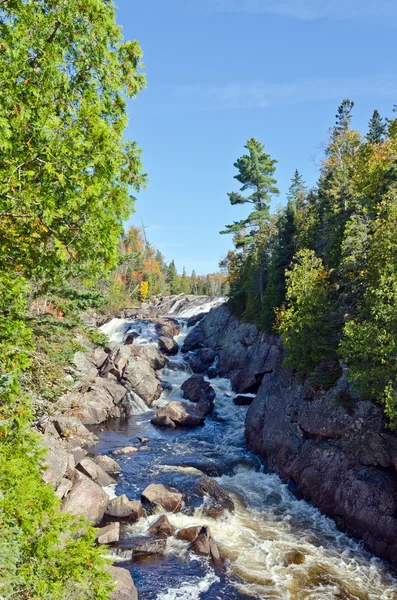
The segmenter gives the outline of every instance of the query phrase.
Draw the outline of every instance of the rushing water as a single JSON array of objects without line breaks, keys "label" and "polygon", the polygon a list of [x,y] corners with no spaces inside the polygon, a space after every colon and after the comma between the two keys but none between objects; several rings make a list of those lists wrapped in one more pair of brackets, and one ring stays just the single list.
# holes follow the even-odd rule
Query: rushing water
[{"label": "rushing water", "polygon": [[[147,409],[139,398],[131,396],[134,414],[127,420],[112,422],[107,430],[99,433],[100,442],[94,449],[94,453],[108,453],[116,448],[138,443],[138,437],[149,437],[150,441],[135,454],[117,458],[123,470],[118,480],[117,495],[125,492],[130,499],[139,498],[142,490],[150,483],[165,483],[185,491],[189,486],[189,478],[203,472],[214,477],[232,496],[236,506],[235,511],[215,520],[202,515],[199,507],[190,516],[182,512],[168,515],[172,525],[178,528],[194,525],[208,525],[225,561],[224,567],[214,569],[208,561],[189,552],[187,544],[174,538],[168,539],[166,555],[128,561],[125,554],[119,552],[113,557],[131,572],[143,600],[248,600],[253,598],[295,600],[397,600],[397,580],[392,577],[385,564],[368,553],[362,545],[338,531],[334,523],[304,501],[298,501],[276,475],[265,473],[259,459],[247,451],[244,435],[244,421],[247,408],[235,406],[232,401],[234,394],[228,380],[216,379],[210,381],[216,392],[215,411],[202,428],[190,430],[160,430],[149,424],[154,411]],[[161,405],[172,399],[181,400],[180,385],[191,374],[180,353],[160,374],[162,380],[173,387],[165,392],[156,404]],[[124,535],[129,536],[145,533],[158,516],[151,515],[128,527]],[[116,341],[120,341],[132,324],[112,321],[106,331]],[[133,323],[134,328],[140,328],[140,343],[152,343],[154,339],[150,323]],[[186,328],[176,340],[181,344],[186,334]]]}]

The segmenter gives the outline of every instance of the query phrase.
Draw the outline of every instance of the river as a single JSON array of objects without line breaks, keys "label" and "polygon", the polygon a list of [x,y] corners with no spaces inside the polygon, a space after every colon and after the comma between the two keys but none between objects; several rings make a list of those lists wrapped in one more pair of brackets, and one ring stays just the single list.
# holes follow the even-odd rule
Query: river
[{"label": "river", "polygon": [[[211,384],[216,391],[215,410],[203,427],[189,430],[160,430],[150,424],[155,409],[171,400],[181,400],[181,384],[192,374],[180,352],[159,375],[168,388],[150,410],[138,399],[133,400],[133,413],[128,419],[110,422],[105,430],[96,430],[100,442],[91,451],[96,454],[107,453],[124,446],[138,444],[138,436],[151,438],[135,455],[117,457],[122,470],[114,494],[126,493],[130,499],[140,498],[141,491],[150,483],[165,483],[183,491],[188,489],[191,476],[204,473],[215,478],[219,484],[231,494],[236,506],[235,511],[215,520],[203,516],[200,509],[168,515],[171,524],[177,528],[195,525],[208,525],[225,561],[224,566],[215,568],[205,558],[200,558],[188,551],[187,543],[172,538],[168,538],[166,554],[130,560],[123,551],[115,551],[113,557],[120,565],[130,570],[142,600],[246,600],[250,599],[317,600],[397,600],[397,583],[386,564],[373,556],[359,543],[340,532],[332,521],[306,502],[297,500],[276,475],[267,473],[259,459],[248,451],[244,435],[244,422],[247,408],[234,405],[230,382],[226,379],[212,379]],[[108,323],[105,329],[111,340],[122,342],[128,321]],[[152,515],[127,528],[124,537],[145,533],[158,516]],[[155,343],[154,329],[145,323],[134,322],[135,328],[140,327],[140,336],[136,343]],[[175,340],[181,345],[188,331],[185,323],[180,334]]]}]

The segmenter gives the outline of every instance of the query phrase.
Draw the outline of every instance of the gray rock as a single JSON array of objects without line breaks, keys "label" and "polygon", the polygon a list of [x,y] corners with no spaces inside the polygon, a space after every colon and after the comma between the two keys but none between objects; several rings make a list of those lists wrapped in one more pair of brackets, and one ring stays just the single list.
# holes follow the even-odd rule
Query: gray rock
[{"label": "gray rock", "polygon": [[159,505],[169,512],[175,512],[179,511],[182,505],[183,495],[176,490],[168,486],[161,484],[150,484],[142,493],[142,504],[152,510],[154,507]]},{"label": "gray rock", "polygon": [[160,348],[164,353],[168,355],[173,356],[177,355],[179,350],[179,347],[176,341],[171,337],[164,336],[160,336],[158,339],[158,343]]},{"label": "gray rock", "polygon": [[174,427],[193,427],[202,425],[204,423],[205,417],[198,407],[192,404],[174,401],[169,403],[164,407],[160,408],[156,413],[156,416],[154,424],[161,423],[161,426],[165,427],[167,423],[172,422]]},{"label": "gray rock", "polygon": [[81,473],[76,472],[76,480],[72,488],[64,499],[62,505],[62,511],[77,516],[84,516],[90,521],[96,524],[100,523],[105,513],[109,501],[109,497],[99,485]]},{"label": "gray rock", "polygon": [[129,500],[125,494],[122,495],[113,499],[109,502],[106,510],[106,514],[112,517],[122,519],[126,519],[131,522],[136,522],[141,518],[143,513],[141,501],[137,500]]},{"label": "gray rock", "polygon": [[97,440],[96,436],[89,431],[80,420],[75,417],[62,415],[54,417],[53,423],[61,438],[70,441],[74,448],[94,445]]},{"label": "gray rock", "polygon": [[166,515],[162,515],[151,525],[149,529],[149,533],[157,536],[162,535],[169,536],[173,536],[175,531],[173,526],[170,523]]},{"label": "gray rock", "polygon": [[111,474],[119,474],[122,470],[118,463],[110,457],[105,455],[97,455],[95,458],[95,463],[103,469],[106,473]]},{"label": "gray rock", "polygon": [[123,448],[117,449],[111,452],[111,454],[115,456],[124,455],[131,455],[139,451],[139,449],[135,447],[129,446]]},{"label": "gray rock", "polygon": [[71,480],[63,478],[61,481],[55,492],[57,497],[61,500],[66,496],[73,486],[73,484]]},{"label": "gray rock", "polygon": [[167,541],[166,537],[159,537],[148,535],[150,536],[141,536],[122,540],[120,547],[123,550],[131,550],[132,559],[135,556],[139,556],[161,554],[165,553]]},{"label": "gray rock", "polygon": [[70,457],[60,442],[55,438],[51,436],[42,436],[44,442],[48,449],[46,457],[43,465],[42,478],[44,482],[52,484],[56,489],[59,486],[68,469]]},{"label": "gray rock", "polygon": [[165,367],[168,363],[168,359],[166,355],[162,353],[157,349],[155,345],[147,344],[148,345],[136,346],[133,350],[134,356],[139,356],[143,359],[147,361],[150,367],[154,370],[159,370]]},{"label": "gray rock", "polygon": [[104,487],[113,485],[116,481],[109,475],[97,464],[87,457],[86,457],[78,463],[77,469],[85,475],[89,477],[94,481],[100,485]]},{"label": "gray rock", "polygon": [[138,593],[133,580],[129,571],[126,569],[121,568],[112,566],[113,567],[108,567],[108,570],[113,577],[116,583],[116,589],[112,593],[111,600],[138,600]]},{"label": "gray rock", "polygon": [[160,397],[162,390],[159,379],[155,376],[157,375],[150,365],[143,357],[135,356],[129,360],[125,369],[123,377],[123,381],[126,387],[135,393],[149,405]]},{"label": "gray rock", "polygon": [[97,543],[100,545],[117,543],[120,538],[120,522],[113,522],[97,531],[96,536]]}]

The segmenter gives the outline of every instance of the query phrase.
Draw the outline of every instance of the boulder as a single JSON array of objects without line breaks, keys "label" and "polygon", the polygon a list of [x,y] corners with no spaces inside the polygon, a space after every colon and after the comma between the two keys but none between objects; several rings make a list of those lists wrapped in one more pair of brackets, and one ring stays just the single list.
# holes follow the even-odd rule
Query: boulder
[{"label": "boulder", "polygon": [[78,463],[77,469],[85,475],[89,477],[94,481],[100,485],[104,487],[112,485],[115,483],[115,480],[109,475],[97,464],[89,458],[86,457]]},{"label": "boulder", "polygon": [[213,539],[209,527],[202,527],[199,534],[191,544],[190,549],[195,553],[200,556],[206,556],[210,558],[214,563],[218,564],[221,562],[220,557],[219,551],[217,545]]},{"label": "boulder", "polygon": [[122,470],[118,463],[110,457],[105,455],[97,455],[95,458],[95,464],[102,468],[106,473],[111,474],[119,474]]},{"label": "boulder", "polygon": [[182,347],[182,352],[185,353],[196,350],[203,347],[206,339],[205,333],[200,324],[192,330],[186,338]]},{"label": "boulder", "polygon": [[107,568],[109,572],[113,577],[116,584],[116,589],[112,592],[111,596],[111,600],[138,600],[138,593],[130,573],[127,569],[112,566]]},{"label": "boulder", "polygon": [[173,427],[193,427],[201,425],[204,423],[205,417],[198,407],[192,404],[173,401],[161,408],[156,412],[156,416],[152,421],[153,425],[161,422],[160,426],[164,427],[168,426]]},{"label": "boulder", "polygon": [[168,359],[166,355],[158,350],[155,345],[148,344],[146,345],[136,346],[132,351],[133,355],[138,356],[147,361],[150,367],[154,370],[159,370],[164,368],[168,364]]},{"label": "boulder", "polygon": [[174,356],[178,354],[179,348],[179,347],[176,341],[171,337],[164,336],[160,336],[158,339],[158,343],[160,348],[163,353],[167,355]]},{"label": "boulder", "polygon": [[214,363],[216,357],[216,353],[212,349],[208,348],[201,348],[193,352],[188,353],[185,358],[190,365],[194,373],[200,374],[206,372]]},{"label": "boulder", "polygon": [[73,486],[64,499],[62,505],[62,511],[70,513],[76,516],[84,516],[94,524],[98,524],[102,520],[109,501],[109,496],[103,491],[102,487],[81,473],[76,472],[76,480]]},{"label": "boulder", "polygon": [[156,331],[162,336],[166,336],[172,338],[180,333],[181,326],[178,320],[174,318],[152,318],[151,321],[155,326]]},{"label": "boulder", "polygon": [[156,506],[160,506],[169,512],[176,512],[181,509],[183,497],[182,494],[173,488],[162,484],[150,484],[142,493],[142,502],[144,506],[150,510],[154,510]]},{"label": "boulder", "polygon": [[123,377],[123,381],[126,387],[138,395],[145,403],[149,405],[160,397],[162,390],[159,380],[156,376],[155,372],[150,365],[143,357],[136,356],[128,360]]},{"label": "boulder", "polygon": [[164,416],[155,415],[151,420],[152,425],[153,425],[160,428],[168,428],[172,429],[176,428],[176,424],[175,423],[172,419],[167,416],[163,415]]},{"label": "boulder", "polygon": [[73,486],[73,484],[71,480],[63,478],[61,481],[55,492],[57,497],[61,500],[63,499]]},{"label": "boulder", "polygon": [[139,520],[143,515],[142,504],[139,500],[129,500],[125,494],[122,495],[111,500],[108,504],[106,511],[106,515],[119,519],[125,519],[131,522],[135,522]]},{"label": "boulder", "polygon": [[162,515],[151,525],[149,529],[149,533],[157,536],[161,535],[170,536],[174,536],[174,527],[170,523],[166,515]]},{"label": "boulder", "polygon": [[165,553],[167,541],[166,537],[158,537],[150,535],[148,536],[140,536],[123,540],[120,543],[120,550],[131,550],[132,557],[139,556],[161,554]]},{"label": "boulder", "polygon": [[178,531],[176,537],[181,540],[185,541],[192,542],[197,538],[200,533],[202,529],[202,528],[201,524],[197,526],[193,526],[181,529]]},{"label": "boulder", "polygon": [[255,398],[253,396],[239,395],[233,399],[233,403],[237,406],[250,406]]},{"label": "boulder", "polygon": [[184,398],[185,398],[193,402],[197,403],[204,399],[207,399],[211,401],[214,401],[216,395],[214,391],[209,382],[206,381],[203,376],[199,375],[194,375],[189,378],[182,384],[181,389],[182,389]]},{"label": "boulder", "polygon": [[53,423],[61,438],[70,441],[74,447],[82,447],[94,445],[97,440],[96,436],[89,431],[80,420],[73,416],[68,416],[61,415],[54,417]]},{"label": "boulder", "polygon": [[122,455],[131,455],[139,451],[138,448],[130,446],[129,446],[118,449],[117,449],[111,452],[111,454],[115,456]]},{"label": "boulder", "polygon": [[69,466],[70,455],[66,451],[62,445],[62,443],[52,436],[46,436],[42,436],[43,440],[48,449],[44,464],[43,465],[42,478],[44,482],[52,484],[56,489],[59,486],[67,471]]},{"label": "boulder", "polygon": [[222,516],[227,511],[233,512],[235,507],[232,499],[228,493],[220,487],[220,486],[213,478],[206,476],[202,476],[193,484],[194,492],[203,497],[206,501],[203,506],[202,511],[204,515],[214,519]]},{"label": "boulder", "polygon": [[97,531],[96,536],[97,543],[100,545],[118,543],[120,538],[120,522],[113,522]]},{"label": "boulder", "polygon": [[127,393],[127,389],[115,380],[103,377],[96,377],[95,380],[88,385],[83,393],[75,397],[74,404],[83,423],[87,425],[100,424],[111,418],[117,418],[129,415],[129,404],[126,397]]}]

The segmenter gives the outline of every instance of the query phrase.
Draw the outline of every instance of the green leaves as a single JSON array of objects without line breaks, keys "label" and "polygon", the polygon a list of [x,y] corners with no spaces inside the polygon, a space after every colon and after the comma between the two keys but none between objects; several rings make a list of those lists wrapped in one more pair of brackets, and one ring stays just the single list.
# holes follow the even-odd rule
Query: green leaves
[{"label": "green leaves", "polygon": [[7,93],[0,93],[0,143],[3,151],[0,160],[0,267],[7,268],[14,264],[27,276],[56,275],[62,265],[67,265],[70,272],[84,263],[87,271],[113,267],[117,259],[116,250],[122,223],[134,208],[129,188],[137,190],[145,183],[138,147],[133,143],[123,141],[127,121],[125,96],[134,97],[146,84],[141,69],[142,52],[137,41],[123,43],[120,29],[115,23],[115,10],[112,2],[70,0],[32,2],[25,0],[20,2],[2,2],[0,10],[0,24],[3,36],[0,52],[0,92],[7,87]]}]

